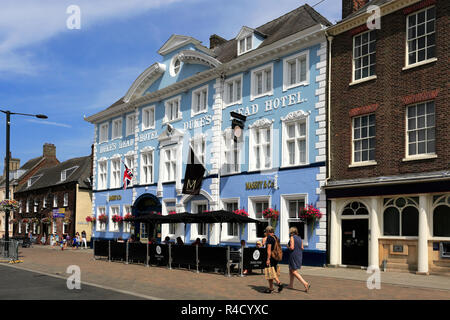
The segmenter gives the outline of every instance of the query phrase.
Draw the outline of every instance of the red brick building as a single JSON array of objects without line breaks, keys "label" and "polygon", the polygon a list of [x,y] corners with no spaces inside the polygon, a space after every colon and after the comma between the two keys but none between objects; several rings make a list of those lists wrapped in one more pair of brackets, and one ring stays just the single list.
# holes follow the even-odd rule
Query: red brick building
[{"label": "red brick building", "polygon": [[361,265],[425,273],[450,273],[450,259],[446,258],[450,247],[450,145],[449,88],[450,29],[449,20],[450,2],[445,0],[375,0],[369,1],[343,0],[343,20],[328,29],[330,66],[328,113],[329,128],[327,196],[331,206],[329,225],[329,251],[330,265]]}]

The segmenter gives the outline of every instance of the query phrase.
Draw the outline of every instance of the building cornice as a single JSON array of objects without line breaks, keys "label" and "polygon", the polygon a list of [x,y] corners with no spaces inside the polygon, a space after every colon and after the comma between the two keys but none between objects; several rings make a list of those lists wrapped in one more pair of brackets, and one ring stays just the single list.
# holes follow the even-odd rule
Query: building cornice
[{"label": "building cornice", "polygon": [[[332,36],[335,36],[367,23],[367,19],[373,14],[365,12],[358,15],[352,18],[348,19],[328,28],[327,33]],[[380,6],[380,15],[384,16],[399,10],[423,0],[395,0]]]},{"label": "building cornice", "polygon": [[187,63],[199,64],[214,68],[216,68],[223,64],[222,63],[216,59],[201,52],[196,51],[192,50],[184,50],[178,53],[178,57],[182,62]]}]

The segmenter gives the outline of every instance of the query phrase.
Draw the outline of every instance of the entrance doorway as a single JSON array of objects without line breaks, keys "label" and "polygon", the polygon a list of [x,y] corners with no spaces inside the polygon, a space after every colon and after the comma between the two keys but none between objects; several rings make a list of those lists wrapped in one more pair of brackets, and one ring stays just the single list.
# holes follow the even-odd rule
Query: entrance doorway
[{"label": "entrance doorway", "polygon": [[348,220],[342,219],[342,264],[345,265],[368,266],[368,219],[354,219]]}]

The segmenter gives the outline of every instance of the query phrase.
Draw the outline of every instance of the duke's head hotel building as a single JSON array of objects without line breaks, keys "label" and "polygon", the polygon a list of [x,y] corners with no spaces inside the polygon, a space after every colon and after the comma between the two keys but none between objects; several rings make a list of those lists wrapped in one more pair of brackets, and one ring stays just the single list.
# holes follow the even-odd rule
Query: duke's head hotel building
[{"label": "duke's head hotel building", "polygon": [[[250,247],[263,238],[264,227],[272,223],[283,245],[289,240],[289,227],[296,226],[304,241],[305,250],[304,263],[321,265],[326,263],[326,202],[323,187],[326,177],[326,114],[325,98],[326,92],[327,54],[325,30],[331,23],[309,6],[305,5],[255,29],[245,26],[238,30],[234,39],[226,40],[216,35],[211,36],[209,49],[190,36],[172,35],[159,50],[161,60],[152,64],[137,78],[123,97],[106,109],[86,119],[95,126],[93,215],[98,217],[104,214],[109,220],[103,224],[97,219],[93,234],[95,238],[109,239],[128,238],[133,234],[143,242],[156,235],[163,239],[168,235],[172,240],[180,236],[186,244],[205,237],[210,245],[239,245],[242,238]],[[228,224],[164,224],[152,231],[147,224],[115,223],[112,217],[160,212],[164,215],[174,212],[196,213],[221,209],[232,211],[242,209],[259,222],[246,225]],[[188,153],[191,147],[206,169],[199,195],[182,194]],[[305,223],[300,217],[300,208],[313,204],[323,215],[319,221]],[[240,136],[232,128],[232,111],[246,117]],[[125,164],[133,173],[132,183],[124,190],[123,183]],[[280,212],[277,220],[265,217],[264,212],[268,208]]]}]

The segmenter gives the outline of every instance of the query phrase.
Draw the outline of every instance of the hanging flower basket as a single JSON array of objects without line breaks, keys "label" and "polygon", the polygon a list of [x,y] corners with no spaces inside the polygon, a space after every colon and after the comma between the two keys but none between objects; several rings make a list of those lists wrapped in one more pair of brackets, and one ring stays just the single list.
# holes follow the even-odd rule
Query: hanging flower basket
[{"label": "hanging flower basket", "polygon": [[32,218],[31,221],[33,223],[39,223],[39,219],[37,218]]},{"label": "hanging flower basket", "polygon": [[68,217],[65,217],[63,220],[64,223],[69,224],[71,221],[72,220]]},{"label": "hanging flower basket", "polygon": [[86,222],[90,223],[94,223],[96,220],[95,216],[87,216],[86,218]]},{"label": "hanging flower basket", "polygon": [[22,223],[26,223],[24,224],[29,223],[29,219],[26,218],[22,220]]},{"label": "hanging flower basket", "polygon": [[41,223],[46,224],[50,224],[51,223],[51,219],[48,217],[44,217],[46,218],[41,219]]},{"label": "hanging flower basket", "polygon": [[276,220],[276,222],[279,218],[279,211],[272,208],[269,208],[263,211],[263,217],[267,219]]},{"label": "hanging flower basket", "polygon": [[126,214],[125,215],[123,218],[125,221],[125,219],[129,219],[132,218],[132,214],[130,213],[128,213]]},{"label": "hanging flower basket", "polygon": [[311,225],[311,235],[313,232],[314,226],[316,221],[320,220],[323,214],[321,213],[319,209],[315,208],[314,206],[310,204],[305,207],[300,209],[299,216],[302,220]]},{"label": "hanging flower basket", "polygon": [[0,202],[0,211],[7,211],[5,210],[12,211],[17,211],[19,208],[20,207],[18,202],[16,200],[12,200],[6,199]]},{"label": "hanging flower basket", "polygon": [[123,221],[123,217],[119,215],[113,215],[112,218],[111,218],[114,223],[121,223]]},{"label": "hanging flower basket", "polygon": [[243,209],[237,209],[239,210],[235,210],[234,213],[242,216],[247,217],[249,216],[247,212]]},{"label": "hanging flower basket", "polygon": [[107,218],[106,214],[100,214],[102,215],[98,216],[98,221],[102,223],[106,223],[108,220],[108,216]]}]

